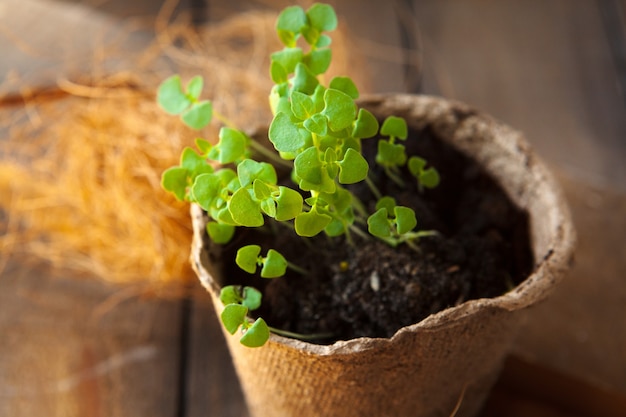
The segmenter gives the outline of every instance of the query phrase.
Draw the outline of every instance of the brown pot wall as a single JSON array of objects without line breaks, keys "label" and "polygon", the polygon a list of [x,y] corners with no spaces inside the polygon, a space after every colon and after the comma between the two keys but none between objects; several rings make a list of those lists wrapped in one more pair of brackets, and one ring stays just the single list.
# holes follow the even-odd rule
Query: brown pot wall
[{"label": "brown pot wall", "polygon": [[[411,128],[421,129],[427,126],[439,137],[479,161],[502,186],[515,204],[528,211],[534,255],[537,265],[533,273],[514,290],[497,298],[472,300],[430,316],[419,323],[402,328],[390,339],[361,338],[323,346],[272,335],[267,345],[254,349],[242,347],[236,337],[226,336],[252,417],[342,417],[346,416],[373,417],[448,417],[461,400],[457,417],[470,417],[478,412],[498,374],[524,309],[544,299],[563,276],[572,255],[575,238],[568,210],[556,182],[519,133],[485,115],[462,104],[434,97],[407,95],[368,97],[359,103],[380,118],[392,115],[405,117]],[[192,263],[202,283],[209,291],[218,310],[222,307],[218,298],[221,279],[218,266],[210,262],[205,243],[205,218],[199,206],[192,207],[194,229]]]}]

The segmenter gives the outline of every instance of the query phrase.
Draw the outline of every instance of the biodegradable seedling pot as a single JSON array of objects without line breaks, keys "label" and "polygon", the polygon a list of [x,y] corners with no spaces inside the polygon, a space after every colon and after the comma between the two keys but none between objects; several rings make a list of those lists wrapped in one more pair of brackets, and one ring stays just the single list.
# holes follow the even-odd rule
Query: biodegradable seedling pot
[{"label": "biodegradable seedling pot", "polygon": [[[369,110],[380,119],[393,115],[404,117],[412,130],[425,129],[479,163],[500,185],[514,204],[528,214],[532,251],[536,265],[531,274],[511,291],[496,298],[470,300],[432,315],[417,323],[399,329],[392,338],[359,338],[326,345],[318,345],[274,335],[264,347],[246,348],[230,335],[226,336],[251,414],[255,417],[341,417],[346,416],[447,417],[455,411],[458,417],[474,416],[480,409],[496,379],[525,309],[546,298],[563,276],[571,260],[575,238],[569,213],[559,187],[545,166],[533,152],[521,134],[488,116],[459,103],[433,97],[409,95],[371,96],[360,101],[361,106]],[[206,219],[199,206],[192,206],[194,230],[192,263],[202,283],[210,293],[218,314],[222,307],[219,294],[223,280],[218,259],[209,254],[205,229]]]}]

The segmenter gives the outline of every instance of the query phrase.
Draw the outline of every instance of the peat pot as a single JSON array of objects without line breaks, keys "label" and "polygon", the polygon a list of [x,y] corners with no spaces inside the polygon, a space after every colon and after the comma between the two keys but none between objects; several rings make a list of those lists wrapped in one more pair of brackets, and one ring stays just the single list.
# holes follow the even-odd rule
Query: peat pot
[{"label": "peat pot", "polygon": [[[251,415],[255,417],[384,417],[447,417],[460,405],[456,417],[474,416],[478,413],[499,373],[525,309],[546,298],[563,276],[571,260],[575,238],[569,212],[559,187],[545,166],[533,152],[521,134],[488,116],[460,103],[433,97],[413,95],[384,95],[366,97],[359,103],[381,119],[393,115],[405,117],[411,130],[427,129],[434,135],[476,161],[496,180],[516,206],[527,213],[534,266],[532,273],[512,290],[495,298],[470,300],[432,315],[417,323],[401,328],[390,338],[359,338],[326,345],[317,345],[272,334],[268,343],[260,348],[247,348],[240,345],[237,337],[226,337]],[[206,219],[201,209],[195,205],[192,209],[194,232],[192,263],[204,287],[208,290],[219,314],[222,305],[218,299],[222,278],[218,261],[211,262],[205,229]]]}]

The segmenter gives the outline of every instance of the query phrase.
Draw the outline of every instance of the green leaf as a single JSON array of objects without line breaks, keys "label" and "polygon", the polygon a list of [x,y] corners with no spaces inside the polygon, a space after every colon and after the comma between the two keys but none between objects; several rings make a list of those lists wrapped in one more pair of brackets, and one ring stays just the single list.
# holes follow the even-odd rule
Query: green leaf
[{"label": "green leaf", "polygon": [[338,188],[334,194],[323,194],[321,197],[326,201],[333,205],[336,211],[340,212],[344,212],[352,206],[353,201],[351,192],[343,188]]},{"label": "green leaf", "polygon": [[238,286],[229,285],[224,287],[220,290],[220,294],[219,298],[223,305],[234,304],[238,304],[243,300],[239,292],[240,287]]},{"label": "green leaf", "polygon": [[300,178],[314,184],[322,184],[322,163],[319,158],[319,153],[316,147],[310,147],[302,152],[295,158],[294,162],[295,174]]},{"label": "green leaf", "polygon": [[228,203],[228,209],[234,221],[239,225],[247,227],[258,227],[264,225],[264,219],[259,204],[253,200],[248,189],[246,188],[241,188],[235,192]]},{"label": "green leaf", "polygon": [[279,221],[285,221],[293,219],[302,212],[303,199],[300,193],[288,187],[280,186],[279,189],[279,194],[276,200],[277,206],[275,219]]},{"label": "green leaf", "polygon": [[210,151],[208,156],[212,159],[224,164],[234,162],[244,157],[247,144],[247,139],[244,134],[234,129],[226,127],[221,127],[219,134],[219,142]]},{"label": "green leaf", "polygon": [[298,47],[294,47],[292,48],[284,48],[283,50],[275,52],[271,54],[271,61],[279,63],[283,67],[287,74],[294,73],[296,65],[302,61],[304,55],[302,49]]},{"label": "green leaf", "polygon": [[306,237],[311,237],[317,235],[322,231],[330,224],[332,217],[326,214],[319,213],[314,206],[309,212],[304,212],[298,215],[295,219],[295,230],[298,235]]},{"label": "green leaf", "polygon": [[174,115],[180,114],[192,104],[192,102],[187,96],[183,90],[180,75],[173,75],[162,82],[157,91],[157,103],[168,113]]},{"label": "green leaf", "polygon": [[380,238],[385,238],[390,237],[391,233],[390,227],[390,223],[388,219],[388,213],[385,208],[381,208],[378,210],[369,217],[367,221],[369,233],[373,235]]},{"label": "green leaf", "polygon": [[379,125],[378,121],[372,113],[365,109],[361,108],[358,112],[357,119],[354,124],[352,135],[355,138],[369,138],[374,136],[378,133]]},{"label": "green leaf", "polygon": [[431,167],[427,169],[424,169],[427,163],[424,159],[414,156],[412,156],[407,163],[410,173],[417,178],[418,182],[423,186],[427,188],[435,188],[439,184],[440,180],[439,174],[435,168]]},{"label": "green leaf", "polygon": [[269,340],[270,334],[269,328],[266,323],[262,318],[258,318],[252,325],[251,327],[247,329],[243,336],[241,337],[240,342],[244,346],[252,348],[257,347],[261,347]]},{"label": "green leaf", "polygon": [[438,172],[435,168],[431,167],[424,171],[423,171],[419,178],[419,182],[426,188],[434,188],[438,186],[440,182],[440,176]]},{"label": "green leaf", "polygon": [[384,196],[377,201],[375,208],[378,210],[384,207],[387,211],[387,213],[393,213],[396,206],[396,202],[394,198],[389,196]]},{"label": "green leaf", "polygon": [[421,172],[425,167],[427,162],[422,158],[416,156],[412,156],[409,160],[407,164],[407,166],[411,174],[416,177],[420,177],[419,176]]},{"label": "green leaf", "polygon": [[208,140],[201,138],[196,138],[195,143],[196,147],[204,154],[208,153],[212,147],[212,145]]},{"label": "green leaf", "polygon": [[232,238],[235,231],[235,227],[231,225],[227,224],[222,224],[214,222],[209,222],[207,225],[207,231],[212,241],[218,244],[225,244],[229,242]]},{"label": "green leaf", "polygon": [[258,200],[265,200],[271,197],[272,190],[266,183],[259,179],[255,179],[253,183],[253,187],[254,197]]},{"label": "green leaf", "polygon": [[283,255],[277,251],[273,249],[269,249],[267,256],[264,260],[260,275],[264,278],[274,278],[282,276],[285,274],[287,266],[287,262]]},{"label": "green leaf", "polygon": [[300,120],[305,120],[312,116],[315,112],[315,107],[313,101],[311,97],[298,91],[294,91],[291,96],[291,109],[294,115]]},{"label": "green leaf", "polygon": [[385,119],[381,128],[380,133],[385,136],[395,137],[401,139],[406,139],[408,135],[408,131],[406,122],[403,118],[394,116],[390,116]]},{"label": "green leaf", "polygon": [[407,207],[401,206],[397,206],[394,208],[396,227],[397,233],[401,235],[409,232],[415,228],[417,224],[416,216],[414,210]]},{"label": "green leaf", "polygon": [[339,236],[345,233],[346,229],[346,227],[344,223],[339,219],[335,218],[333,218],[331,222],[327,225],[324,231],[328,236],[333,237]]},{"label": "green leaf", "polygon": [[204,210],[209,211],[215,200],[219,195],[222,185],[219,176],[210,173],[198,175],[195,180],[191,188],[191,194],[195,202],[197,202]]},{"label": "green leaf", "polygon": [[307,24],[307,17],[306,13],[302,7],[298,6],[291,6],[284,9],[279,15],[276,24],[276,29],[278,30],[291,32],[296,33],[300,32],[301,28]]},{"label": "green leaf", "polygon": [[331,45],[332,41],[331,37],[330,37],[326,35],[320,35],[318,39],[316,45],[315,43],[315,47],[320,48],[322,48],[327,47]]},{"label": "green leaf", "polygon": [[256,272],[259,256],[261,252],[261,247],[258,245],[248,245],[240,248],[237,252],[235,261],[238,266],[243,270],[248,273],[253,274]]},{"label": "green leaf", "polygon": [[327,163],[328,164],[335,164],[337,161],[337,154],[334,148],[330,147],[329,147],[325,149],[323,161]]},{"label": "green leaf", "polygon": [[317,75],[325,73],[329,67],[332,59],[332,51],[328,48],[323,48],[310,51],[305,57],[304,55],[303,63],[308,66],[308,67],[313,74]]},{"label": "green leaf", "polygon": [[189,174],[192,178],[202,173],[213,173],[213,168],[206,161],[204,157],[200,155],[193,149],[189,147],[186,147],[181,154],[180,163],[181,166],[188,170]]},{"label": "green leaf", "polygon": [[318,84],[315,89],[312,95],[311,96],[315,106],[315,113],[319,113],[322,112],[325,106],[324,100],[324,96],[326,89],[323,85],[319,84]]},{"label": "green leaf", "polygon": [[297,34],[293,32],[278,29],[277,32],[278,37],[283,44],[288,47],[295,47],[296,45]]},{"label": "green leaf", "polygon": [[335,89],[343,92],[349,96],[353,99],[357,99],[359,96],[359,92],[356,86],[351,78],[347,77],[334,77],[329,84],[329,88]]},{"label": "green leaf", "polygon": [[356,114],[356,107],[352,98],[346,94],[338,90],[332,89],[327,89],[324,95],[325,108],[324,108],[323,113],[328,119],[329,128],[336,132],[341,130],[351,125],[355,118]]},{"label": "green leaf", "polygon": [[188,109],[182,113],[181,117],[184,123],[188,126],[192,128],[197,130],[201,129],[205,127],[211,122],[212,118],[213,110],[211,101],[203,101],[195,103]]},{"label": "green leaf", "polygon": [[310,132],[316,134],[320,136],[326,136],[328,129],[328,119],[322,113],[317,113],[304,121],[304,127]]},{"label": "green leaf", "polygon": [[239,327],[243,324],[246,319],[248,308],[242,305],[238,304],[227,304],[221,314],[221,320],[223,324],[226,329],[231,335],[235,333]]},{"label": "green leaf", "polygon": [[286,69],[279,63],[273,60],[270,65],[270,74],[272,81],[276,84],[280,84],[288,82],[288,73]]},{"label": "green leaf", "polygon": [[269,198],[262,201],[261,200],[260,207],[261,211],[267,215],[272,218],[275,218],[276,214],[276,204],[274,200],[270,198]]},{"label": "green leaf", "polygon": [[298,63],[295,69],[295,73],[293,79],[293,90],[301,92],[305,94],[309,95],[313,94],[319,82],[315,76],[312,72],[307,66],[302,63]]},{"label": "green leaf", "polygon": [[264,162],[260,162],[250,159],[245,159],[237,165],[237,175],[239,179],[241,187],[246,187],[258,179],[259,179],[269,184],[276,184],[277,180],[277,175],[275,169],[271,164]]},{"label": "green leaf", "polygon": [[162,188],[169,192],[173,193],[178,200],[182,201],[185,199],[188,182],[188,170],[182,167],[172,167],[163,172],[161,180],[161,184]]},{"label": "green leaf", "polygon": [[326,31],[332,31],[336,29],[338,21],[334,10],[332,6],[325,4],[316,3],[309,8],[306,13],[308,17],[310,24],[321,32]]},{"label": "green leaf", "polygon": [[241,304],[247,307],[251,312],[257,309],[261,306],[262,296],[261,292],[256,289],[252,287],[247,286],[243,288],[242,295],[243,299]]},{"label": "green leaf", "polygon": [[378,142],[378,152],[376,157],[376,161],[380,164],[384,166],[402,166],[406,162],[406,158],[405,147],[399,144],[392,144],[383,139]]},{"label": "green leaf", "polygon": [[203,78],[200,76],[195,76],[188,82],[186,90],[188,95],[189,96],[193,98],[194,100],[198,100],[201,94],[203,86]]},{"label": "green leaf", "polygon": [[277,151],[282,152],[294,152],[305,146],[305,141],[299,132],[297,127],[293,124],[289,116],[285,112],[280,112],[275,115],[269,129],[269,138]]},{"label": "green leaf", "polygon": [[313,45],[317,44],[321,34],[319,30],[309,25],[305,25],[301,30],[300,33],[309,45]]},{"label": "green leaf", "polygon": [[358,152],[350,148],[347,151],[342,161],[338,163],[340,167],[339,182],[343,184],[353,184],[362,181],[367,177],[369,166],[364,157]]},{"label": "green leaf", "polygon": [[234,221],[230,212],[227,207],[223,207],[222,209],[212,211],[211,216],[215,219],[220,223],[223,224],[227,224],[235,226],[239,226],[239,224]]}]

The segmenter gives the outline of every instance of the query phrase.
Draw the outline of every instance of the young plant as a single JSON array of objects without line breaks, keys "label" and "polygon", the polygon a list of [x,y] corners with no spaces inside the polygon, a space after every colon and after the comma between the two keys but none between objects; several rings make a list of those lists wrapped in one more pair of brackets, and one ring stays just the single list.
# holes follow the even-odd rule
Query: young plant
[{"label": "young plant", "polygon": [[[177,115],[190,127],[201,130],[215,117],[223,123],[216,145],[204,139],[196,140],[196,149],[183,149],[179,165],[165,171],[162,178],[162,187],[177,197],[200,205],[208,214],[207,233],[215,243],[224,244],[231,241],[237,227],[263,228],[268,222],[286,226],[305,239],[323,233],[331,237],[344,237],[347,243],[353,243],[353,233],[365,239],[376,237],[393,246],[405,243],[416,249],[417,240],[431,232],[414,231],[417,221],[414,211],[407,207],[397,206],[391,197],[382,196],[369,176],[369,164],[362,154],[362,141],[380,136],[376,161],[393,181],[405,187],[401,179],[403,166],[417,179],[418,189],[435,187],[440,179],[433,167],[426,168],[426,161],[416,156],[407,157],[403,142],[409,137],[405,120],[391,115],[381,125],[373,114],[356,104],[360,92],[350,77],[334,77],[325,85],[323,77],[331,62],[331,38],[325,33],[336,29],[337,19],[332,6],[316,3],[306,10],[298,6],[288,7],[280,13],[276,25],[277,34],[285,47],[271,55],[270,76],[274,83],[270,93],[270,105],[273,115],[267,136],[276,152],[271,152],[236,127],[214,109],[210,101],[201,99],[202,79],[195,76],[184,89],[179,76],[170,77],[160,85],[157,100],[166,112]],[[221,300],[225,307],[221,316],[226,329],[233,334],[241,328],[241,343],[247,346],[261,346],[269,337],[270,329],[262,319],[251,322],[247,314],[259,307],[262,297],[259,290],[229,286],[222,289]],[[284,275],[288,269],[307,274],[273,248],[264,249],[257,245],[247,245],[238,250],[235,262],[243,271],[266,278],[274,278]],[[352,192],[350,186],[365,181],[377,203],[375,213],[369,213]],[[289,167],[294,185],[290,186],[277,178],[276,164]],[[305,339],[326,335],[297,335],[273,328],[275,332]],[[370,234],[360,228],[367,223]]]}]

